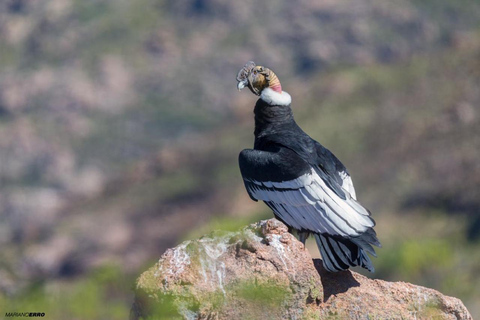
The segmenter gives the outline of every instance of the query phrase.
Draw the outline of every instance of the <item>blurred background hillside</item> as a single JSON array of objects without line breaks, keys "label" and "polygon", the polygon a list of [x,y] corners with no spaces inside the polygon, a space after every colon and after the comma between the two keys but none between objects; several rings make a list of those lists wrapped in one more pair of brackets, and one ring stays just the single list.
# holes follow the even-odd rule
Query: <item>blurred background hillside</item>
[{"label": "blurred background hillside", "polygon": [[244,189],[237,163],[238,152],[253,145],[253,107],[256,99],[250,92],[237,92],[235,75],[248,59],[273,69],[282,81],[283,88],[291,94],[296,118],[305,131],[335,153],[350,170],[361,202],[373,212],[383,249],[378,250],[375,277],[424,285],[462,299],[475,318],[480,318],[480,100],[480,2],[475,0],[349,0],[301,1],[137,0],[2,0],[0,10],[0,312],[45,312],[48,319],[126,319],[132,302],[134,279],[169,247],[217,228],[236,228],[272,215],[264,205],[251,202]]}]

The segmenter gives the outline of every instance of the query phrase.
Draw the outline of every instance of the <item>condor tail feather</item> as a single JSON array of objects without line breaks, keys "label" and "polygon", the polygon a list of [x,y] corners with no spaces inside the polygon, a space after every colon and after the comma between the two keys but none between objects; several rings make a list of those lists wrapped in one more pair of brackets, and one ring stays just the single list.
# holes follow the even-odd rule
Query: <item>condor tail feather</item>
[{"label": "condor tail feather", "polygon": [[371,260],[367,253],[367,252],[376,257],[376,253],[372,245],[380,247],[380,243],[376,237],[375,231],[370,228],[363,234],[357,237],[347,238],[325,234],[314,234],[316,242],[322,256],[323,264],[326,270],[333,272],[342,271],[354,266],[359,266],[364,268],[371,272],[374,272],[374,268]]}]

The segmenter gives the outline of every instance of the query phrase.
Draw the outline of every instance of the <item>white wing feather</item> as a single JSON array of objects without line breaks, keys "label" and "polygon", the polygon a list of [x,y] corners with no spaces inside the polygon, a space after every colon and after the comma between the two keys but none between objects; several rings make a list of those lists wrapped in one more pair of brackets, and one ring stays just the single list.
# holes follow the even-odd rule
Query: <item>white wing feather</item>
[{"label": "white wing feather", "polygon": [[341,176],[344,182],[342,186],[348,193],[345,200],[341,198],[325,184],[312,167],[311,172],[289,181],[279,182],[262,182],[251,180],[245,180],[249,183],[247,187],[249,192],[255,199],[265,201],[284,222],[296,229],[303,229],[321,233],[344,236],[358,236],[375,225],[368,211],[357,202],[354,188],[350,177],[345,173]]}]

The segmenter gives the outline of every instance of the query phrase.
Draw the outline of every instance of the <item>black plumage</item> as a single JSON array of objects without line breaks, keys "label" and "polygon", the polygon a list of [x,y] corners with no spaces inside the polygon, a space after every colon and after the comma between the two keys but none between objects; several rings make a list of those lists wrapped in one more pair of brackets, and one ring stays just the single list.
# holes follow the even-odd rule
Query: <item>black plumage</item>
[{"label": "black plumage", "polygon": [[304,243],[309,234],[314,236],[322,256],[325,268],[330,271],[344,270],[352,266],[360,266],[373,272],[374,268],[367,252],[375,256],[375,252],[372,245],[381,246],[373,229],[375,222],[370,216],[370,212],[357,202],[354,188],[349,173],[343,164],[327,149],[307,135],[295,122],[290,105],[269,103],[260,98],[257,102],[254,110],[255,118],[255,138],[254,149],[244,149],[239,156],[239,164],[246,189],[253,200],[263,200],[272,210],[277,218],[299,233],[300,240]]}]

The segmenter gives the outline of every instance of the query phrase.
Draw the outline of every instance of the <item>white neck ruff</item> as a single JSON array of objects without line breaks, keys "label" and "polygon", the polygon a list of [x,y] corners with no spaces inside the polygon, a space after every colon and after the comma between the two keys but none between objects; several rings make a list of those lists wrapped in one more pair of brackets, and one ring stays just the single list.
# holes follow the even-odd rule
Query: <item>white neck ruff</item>
[{"label": "white neck ruff", "polygon": [[267,103],[271,105],[286,106],[290,105],[291,103],[291,97],[286,91],[282,91],[282,93],[279,93],[275,91],[268,87],[261,91],[261,93],[260,98]]}]

